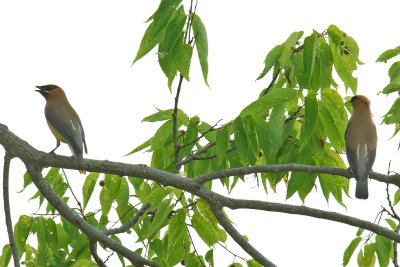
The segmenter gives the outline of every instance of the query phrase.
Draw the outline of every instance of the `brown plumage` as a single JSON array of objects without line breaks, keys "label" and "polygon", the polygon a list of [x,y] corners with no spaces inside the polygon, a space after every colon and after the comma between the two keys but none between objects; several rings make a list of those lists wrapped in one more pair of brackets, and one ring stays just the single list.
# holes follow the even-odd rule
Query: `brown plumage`
[{"label": "brown plumage", "polygon": [[357,181],[356,186],[356,197],[360,199],[368,199],[368,176],[375,160],[377,143],[377,134],[375,125],[373,122],[370,109],[370,102],[367,97],[360,95],[355,95],[350,101],[353,107],[353,113],[348,123],[347,128],[345,133],[346,153],[350,167]]},{"label": "brown plumage", "polygon": [[49,85],[39,86],[35,86],[40,90],[35,90],[44,96],[42,97],[46,98],[45,113],[46,120],[50,129],[57,141],[57,146],[50,152],[54,152],[60,145],[61,142],[67,143],[74,156],[77,160],[78,164],[82,164],[83,154],[83,148],[87,154],[87,149],[83,127],[80,119],[76,112],[70,104],[63,90],[59,87],[50,83]]}]

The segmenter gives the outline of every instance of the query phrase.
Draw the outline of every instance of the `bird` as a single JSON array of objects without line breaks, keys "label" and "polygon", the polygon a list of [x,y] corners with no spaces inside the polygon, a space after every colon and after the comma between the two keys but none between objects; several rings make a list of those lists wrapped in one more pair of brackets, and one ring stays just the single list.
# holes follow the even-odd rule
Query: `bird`
[{"label": "bird", "polygon": [[[83,149],[87,155],[87,148],[84,131],[80,118],[69,102],[63,89],[56,85],[52,84],[47,84],[49,85],[36,86],[38,92],[45,98],[46,102],[44,112],[47,123],[57,142],[56,147],[49,153],[54,153],[56,149],[60,146],[61,142],[67,143],[74,156],[78,163],[78,167],[82,167]],[[86,172],[80,169],[79,173],[84,173]]]},{"label": "bird", "polygon": [[377,141],[377,136],[376,127],[372,119],[370,108],[370,102],[368,98],[362,95],[357,95],[352,97],[350,101],[353,107],[353,113],[348,123],[345,133],[345,139],[346,153],[350,168],[356,180],[356,187],[355,196],[359,199],[368,199],[368,177],[374,163],[376,155]]}]

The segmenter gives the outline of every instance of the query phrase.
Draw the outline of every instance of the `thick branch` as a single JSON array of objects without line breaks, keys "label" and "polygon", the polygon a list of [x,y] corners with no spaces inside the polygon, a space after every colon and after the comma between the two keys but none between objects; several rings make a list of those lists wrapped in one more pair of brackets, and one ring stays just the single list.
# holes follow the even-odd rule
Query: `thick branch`
[{"label": "thick branch", "polygon": [[14,266],[18,267],[20,266],[18,252],[14,236],[11,215],[9,196],[9,176],[10,162],[12,158],[9,153],[6,152],[4,160],[3,179],[3,190],[4,208],[6,224],[8,235],[10,245],[12,252],[14,262]]}]

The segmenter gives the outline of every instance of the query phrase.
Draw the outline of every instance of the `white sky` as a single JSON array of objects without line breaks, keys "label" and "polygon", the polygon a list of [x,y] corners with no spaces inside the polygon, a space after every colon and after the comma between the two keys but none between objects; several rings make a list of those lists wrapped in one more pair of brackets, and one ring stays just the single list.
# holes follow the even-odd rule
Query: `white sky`
[{"label": "white sky", "polygon": [[[151,136],[159,125],[140,122],[142,118],[157,111],[153,106],[163,109],[172,108],[174,95],[169,93],[166,79],[158,65],[155,51],[131,66],[146,27],[145,20],[155,11],[159,1],[25,1],[0,1],[0,123],[8,125],[9,129],[39,150],[49,151],[55,146],[55,140],[46,124],[43,113],[44,99],[34,91],[36,85],[54,83],[64,88],[70,101],[79,114],[84,125],[90,158],[149,164],[149,155],[122,156]],[[374,170],[385,173],[390,159],[392,163],[391,171],[400,171],[397,149],[399,138],[387,141],[393,132],[393,128],[380,124],[382,116],[394,100],[377,94],[388,82],[387,71],[390,65],[374,62],[381,52],[399,45],[398,22],[399,1],[391,1],[246,1],[211,1],[199,0],[198,13],[207,28],[209,44],[209,82],[211,90],[205,87],[195,53],[191,68],[191,83],[184,82],[179,106],[190,116],[199,115],[202,120],[212,124],[221,119],[226,122],[231,120],[269,84],[270,78],[254,82],[263,68],[263,61],[269,49],[285,40],[293,31],[304,30],[307,37],[313,29],[321,32],[331,24],[336,25],[355,39],[360,47],[360,59],[367,64],[359,67],[358,93],[368,96],[372,102],[371,106],[378,129],[379,145]],[[299,216],[249,211],[227,211],[238,230],[249,237],[251,243],[269,259],[279,266],[341,266],[343,251],[355,236],[357,228],[336,223]],[[368,201],[345,199],[348,209],[344,209],[332,200],[327,204],[320,193],[311,192],[304,205],[343,213],[371,221],[375,218],[382,204],[386,204],[385,185],[370,180]],[[22,194],[16,193],[22,188],[24,168],[19,160],[13,160],[11,170],[11,201],[14,224],[21,214],[30,214],[37,210],[37,201],[27,201],[34,192],[33,188]],[[286,194],[283,184],[278,189],[278,195],[271,192],[267,195],[249,179],[242,192],[240,183],[231,196],[283,202]],[[79,193],[84,177],[69,171],[70,178]],[[216,266],[227,266],[234,258],[221,251],[222,256],[217,259]],[[0,238],[0,248],[9,242],[4,231]],[[70,156],[68,147],[64,145],[56,152]],[[236,254],[249,258],[241,249],[232,246]],[[296,194],[287,203],[302,204]],[[4,215],[0,212],[0,228],[5,230]],[[351,180],[350,193],[354,196],[354,180]],[[5,152],[0,148],[0,167]],[[196,246],[201,252],[205,251],[198,240]],[[356,266],[355,254],[349,266]],[[343,94],[345,88],[341,85],[339,92]]]}]

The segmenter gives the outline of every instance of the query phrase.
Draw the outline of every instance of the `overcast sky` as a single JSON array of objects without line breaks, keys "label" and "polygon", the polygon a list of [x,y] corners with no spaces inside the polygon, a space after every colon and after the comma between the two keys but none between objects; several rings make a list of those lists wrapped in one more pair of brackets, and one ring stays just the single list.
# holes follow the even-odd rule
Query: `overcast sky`
[{"label": "overcast sky", "polygon": [[[55,140],[45,122],[43,111],[45,102],[42,96],[34,91],[36,85],[54,83],[64,88],[71,103],[79,114],[85,128],[89,158],[149,164],[149,155],[122,156],[149,138],[160,124],[141,123],[142,118],[156,111],[155,107],[163,109],[173,108],[174,95],[168,91],[166,79],[158,65],[155,51],[131,66],[147,24],[143,23],[155,10],[160,1],[0,1],[0,123],[8,125],[9,129],[39,150],[50,151],[55,145]],[[392,163],[391,171],[399,171],[398,137],[388,140],[394,130],[392,126],[380,125],[381,118],[395,99],[376,94],[388,83],[387,71],[391,64],[375,63],[376,58],[385,50],[400,45],[398,14],[400,3],[395,1],[213,1],[199,0],[197,12],[206,26],[209,43],[209,90],[204,83],[195,53],[190,71],[191,83],[184,82],[179,106],[190,116],[198,115],[201,120],[213,124],[222,119],[222,123],[232,120],[249,103],[257,98],[260,91],[270,83],[270,75],[259,82],[254,81],[263,68],[263,59],[272,47],[283,42],[293,31],[304,30],[307,37],[314,29],[321,32],[331,24],[335,24],[358,42],[361,60],[366,63],[354,74],[358,77],[358,93],[368,96],[372,103],[371,108],[378,128],[379,144],[374,170],[385,174],[390,159]],[[326,221],[291,215],[249,211],[228,211],[228,215],[241,233],[247,235],[253,245],[278,266],[341,266],[343,251],[355,236],[357,228]],[[318,187],[306,200],[305,205],[342,213],[373,221],[382,204],[386,204],[385,185],[370,180],[370,198],[365,201],[345,198],[347,210],[331,199],[328,205]],[[37,201],[27,201],[35,191],[33,187],[21,194],[16,192],[22,189],[24,168],[19,160],[13,160],[11,168],[11,201],[14,224],[21,214],[31,214],[37,210]],[[239,184],[232,194],[237,197],[284,202],[286,192],[283,183],[278,188],[278,194],[271,192],[267,195],[250,179],[245,184]],[[84,179],[75,172],[69,172],[79,193]],[[233,258],[228,254],[222,254],[215,266],[226,266]],[[56,153],[71,155],[68,147],[64,144]],[[241,249],[234,246],[233,249],[238,255],[249,258]],[[287,203],[302,204],[296,194]],[[0,249],[8,242],[4,233],[0,238]],[[4,215],[0,212],[0,229],[5,229]],[[350,194],[354,196],[355,181],[351,179]],[[5,151],[0,147],[0,167]],[[344,86],[340,83],[339,93],[344,94]],[[354,254],[350,267],[356,265]],[[198,241],[200,252],[206,251]]]}]

